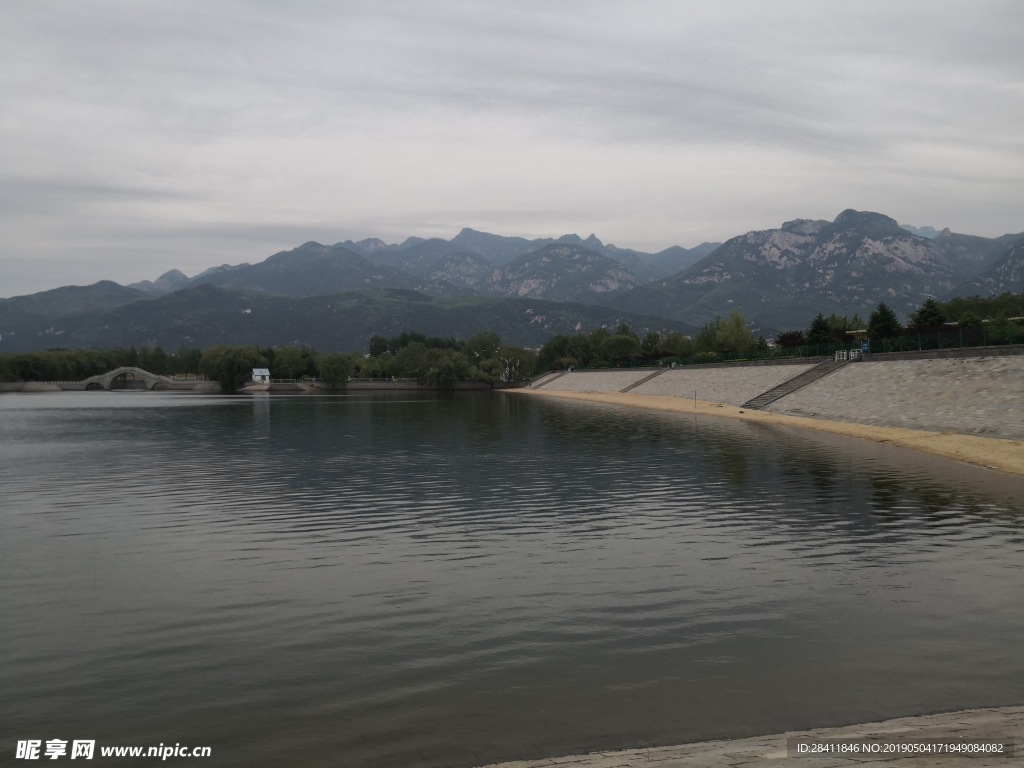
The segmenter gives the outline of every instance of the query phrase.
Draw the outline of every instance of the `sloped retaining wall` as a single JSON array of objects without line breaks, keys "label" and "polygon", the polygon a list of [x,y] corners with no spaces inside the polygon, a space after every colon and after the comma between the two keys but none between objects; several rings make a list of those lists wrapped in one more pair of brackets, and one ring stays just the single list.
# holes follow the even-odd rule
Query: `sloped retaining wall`
[{"label": "sloped retaining wall", "polygon": [[1019,440],[1024,439],[1024,356],[1016,354],[979,357],[951,357],[943,359],[880,360],[875,358],[868,361],[853,363],[780,399],[764,410],[771,412],[848,422],[992,436]]}]

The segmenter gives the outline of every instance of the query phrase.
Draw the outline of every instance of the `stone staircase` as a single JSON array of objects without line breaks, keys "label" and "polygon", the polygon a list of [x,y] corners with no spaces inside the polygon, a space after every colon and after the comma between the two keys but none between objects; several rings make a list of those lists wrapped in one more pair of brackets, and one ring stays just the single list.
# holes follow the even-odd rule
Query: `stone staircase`
[{"label": "stone staircase", "polygon": [[543,375],[529,384],[529,388],[537,389],[542,387],[567,374],[569,371],[560,371]]},{"label": "stone staircase", "polygon": [[849,361],[843,360],[828,360],[781,384],[758,395],[745,403],[741,407],[754,410],[759,410],[789,394],[831,373],[845,365]]},{"label": "stone staircase", "polygon": [[648,381],[665,372],[669,368],[662,368],[620,390],[620,393],[625,393],[640,386]]}]

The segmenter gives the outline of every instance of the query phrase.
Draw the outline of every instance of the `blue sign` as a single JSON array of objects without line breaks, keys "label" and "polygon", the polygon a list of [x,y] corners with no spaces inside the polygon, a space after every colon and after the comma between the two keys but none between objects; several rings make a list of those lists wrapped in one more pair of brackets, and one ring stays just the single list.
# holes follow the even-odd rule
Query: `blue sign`
[{"label": "blue sign", "polygon": [[865,353],[869,353],[869,347],[870,343],[869,340],[862,340],[861,345],[861,351]]}]

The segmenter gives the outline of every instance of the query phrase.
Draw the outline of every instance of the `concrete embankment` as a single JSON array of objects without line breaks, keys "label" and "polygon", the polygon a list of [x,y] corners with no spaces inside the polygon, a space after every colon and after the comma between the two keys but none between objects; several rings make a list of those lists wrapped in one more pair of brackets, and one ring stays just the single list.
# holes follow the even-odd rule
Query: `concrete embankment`
[{"label": "concrete embankment", "polygon": [[[493,764],[487,768],[652,768],[837,768],[867,764],[909,768],[1005,768],[1024,764],[1024,706],[972,710],[895,719],[874,723],[783,733],[751,738],[604,752]],[[836,744],[828,750],[812,754],[809,746],[801,753],[799,744]],[[835,742],[825,740],[842,740],[846,751]]]},{"label": "concrete embankment", "polygon": [[682,368],[654,370],[646,369],[582,371],[572,371],[538,388],[543,391],[619,392],[631,385],[638,385],[628,391],[632,394],[684,398],[735,404],[739,405],[813,367],[818,361],[802,361],[798,363],[771,365],[694,366]]},{"label": "concrete embankment", "polygon": [[848,364],[833,373],[790,394],[765,409],[771,412],[866,424],[969,434],[984,434],[1018,440],[1024,439],[1024,356],[1004,357],[870,361]]},{"label": "concrete embankment", "polygon": [[[741,407],[744,402],[812,368],[812,362],[784,365],[741,365],[672,369],[645,380],[653,371],[573,371],[521,392],[681,413],[698,413],[815,429],[893,444],[1017,474],[1024,474],[1024,360],[1024,355],[935,358],[852,362],[782,397],[761,411]],[[625,394],[621,390],[643,381]]]}]

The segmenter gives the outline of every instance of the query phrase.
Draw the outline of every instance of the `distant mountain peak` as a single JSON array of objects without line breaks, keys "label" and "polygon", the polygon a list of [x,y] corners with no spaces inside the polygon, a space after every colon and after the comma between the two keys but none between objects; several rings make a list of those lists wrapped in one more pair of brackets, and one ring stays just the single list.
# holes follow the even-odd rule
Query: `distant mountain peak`
[{"label": "distant mountain peak", "polygon": [[379,238],[366,238],[353,244],[365,251],[373,252],[374,251],[386,249],[389,245]]},{"label": "distant mountain peak", "polygon": [[820,231],[823,227],[828,225],[828,222],[823,220],[801,219],[795,219],[782,223],[781,230],[789,232],[804,235],[813,235]]},{"label": "distant mountain peak", "polygon": [[[936,238],[941,232],[930,226],[920,227],[916,227],[912,225],[904,224],[900,224],[900,227],[912,234],[932,239]],[[948,233],[948,229],[944,230]]]},{"label": "distant mountain peak", "polygon": [[859,228],[867,226],[878,226],[903,231],[898,222],[892,218],[876,212],[864,211],[858,211],[851,209],[846,209],[838,215],[834,221],[834,225],[850,228]]},{"label": "distant mountain peak", "polygon": [[157,282],[166,280],[183,279],[188,279],[188,276],[181,271],[175,268],[167,271],[157,278]]}]

